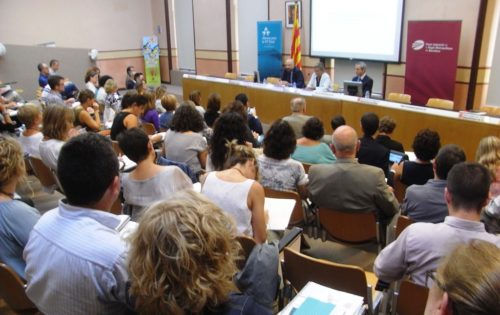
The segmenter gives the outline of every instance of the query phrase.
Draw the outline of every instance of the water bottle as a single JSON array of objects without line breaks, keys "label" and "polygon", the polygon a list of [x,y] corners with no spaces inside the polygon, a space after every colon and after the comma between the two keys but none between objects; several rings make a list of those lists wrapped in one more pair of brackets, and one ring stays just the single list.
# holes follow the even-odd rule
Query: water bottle
[{"label": "water bottle", "polygon": [[295,90],[296,86],[296,82],[293,82],[292,85],[292,86]]},{"label": "water bottle", "polygon": [[370,98],[370,92],[367,90],[365,93],[364,97],[366,98]]}]

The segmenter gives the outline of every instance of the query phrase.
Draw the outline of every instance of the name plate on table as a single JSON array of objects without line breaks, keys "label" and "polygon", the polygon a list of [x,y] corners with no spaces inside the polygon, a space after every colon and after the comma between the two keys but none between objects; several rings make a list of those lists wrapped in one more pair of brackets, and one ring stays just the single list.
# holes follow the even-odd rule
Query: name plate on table
[{"label": "name plate on table", "polygon": [[486,117],[485,116],[486,113],[476,113],[465,111],[460,111],[459,113],[459,117],[464,119],[476,121],[484,122]]}]

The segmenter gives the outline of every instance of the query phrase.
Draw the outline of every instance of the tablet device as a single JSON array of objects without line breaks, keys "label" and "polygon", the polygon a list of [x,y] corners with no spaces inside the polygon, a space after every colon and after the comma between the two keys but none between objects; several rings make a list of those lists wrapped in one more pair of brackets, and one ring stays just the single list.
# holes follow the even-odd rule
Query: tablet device
[{"label": "tablet device", "polygon": [[399,164],[403,159],[405,154],[404,152],[394,151],[396,150],[390,150],[390,154],[389,159],[391,163]]}]

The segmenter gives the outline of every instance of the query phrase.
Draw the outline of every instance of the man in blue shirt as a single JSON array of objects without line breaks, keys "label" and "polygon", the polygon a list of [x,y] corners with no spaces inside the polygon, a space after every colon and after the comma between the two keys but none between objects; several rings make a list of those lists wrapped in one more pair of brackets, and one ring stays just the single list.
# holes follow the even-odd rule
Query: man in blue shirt
[{"label": "man in blue shirt", "polygon": [[120,217],[109,212],[120,191],[119,169],[118,160],[112,148],[111,141],[100,135],[93,133],[86,133],[73,138],[62,147],[58,160],[57,176],[67,197],[59,202],[59,207],[44,214],[34,227],[24,251],[26,265],[27,295],[43,314],[122,314],[131,309],[131,303],[128,297],[129,278],[126,266],[127,251],[125,242],[119,232],[123,224]]},{"label": "man in blue shirt", "polygon": [[44,88],[48,83],[49,71],[49,67],[44,63],[39,63],[37,66],[39,73],[38,83],[41,88]]}]

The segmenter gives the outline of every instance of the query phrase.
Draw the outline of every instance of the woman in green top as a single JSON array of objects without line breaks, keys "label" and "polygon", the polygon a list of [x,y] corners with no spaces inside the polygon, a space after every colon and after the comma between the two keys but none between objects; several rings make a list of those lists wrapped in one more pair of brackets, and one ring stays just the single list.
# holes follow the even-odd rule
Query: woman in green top
[{"label": "woman in green top", "polygon": [[327,144],[320,142],[320,140],[324,134],[324,129],[323,124],[317,117],[312,117],[307,120],[302,129],[303,137],[298,139],[296,149],[291,158],[303,163],[314,164],[332,164],[336,159],[330,148]]}]

